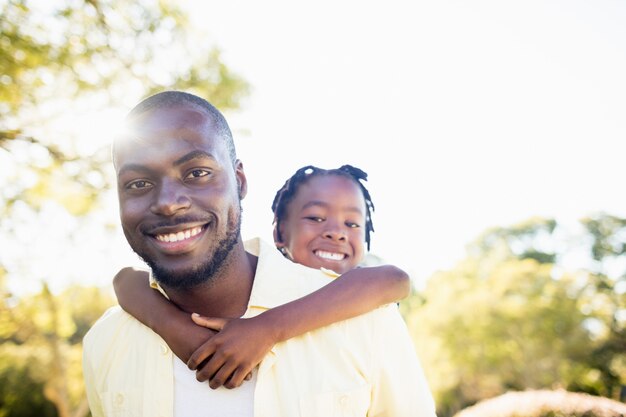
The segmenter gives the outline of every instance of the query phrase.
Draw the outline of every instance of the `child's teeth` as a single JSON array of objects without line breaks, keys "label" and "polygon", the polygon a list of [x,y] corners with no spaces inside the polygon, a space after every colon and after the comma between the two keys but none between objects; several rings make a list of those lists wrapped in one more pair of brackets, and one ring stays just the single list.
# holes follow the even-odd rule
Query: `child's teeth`
[{"label": "child's teeth", "polygon": [[316,254],[318,256],[325,259],[336,260],[340,260],[344,259],[344,255],[339,253],[334,253],[323,251],[317,251]]}]

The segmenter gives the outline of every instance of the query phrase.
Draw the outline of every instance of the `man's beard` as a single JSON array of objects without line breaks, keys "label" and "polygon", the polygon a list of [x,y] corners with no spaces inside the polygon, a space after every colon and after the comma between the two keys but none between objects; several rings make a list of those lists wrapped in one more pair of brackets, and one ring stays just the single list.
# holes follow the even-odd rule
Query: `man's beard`
[{"label": "man's beard", "polygon": [[241,225],[241,206],[239,206],[236,215],[229,215],[226,235],[218,242],[212,257],[210,257],[203,262],[189,269],[175,273],[165,268],[152,259],[145,255],[137,253],[151,269],[153,275],[158,283],[167,288],[182,290],[187,290],[205,284],[209,284],[215,279],[228,258],[229,255],[237,243],[239,238]]}]

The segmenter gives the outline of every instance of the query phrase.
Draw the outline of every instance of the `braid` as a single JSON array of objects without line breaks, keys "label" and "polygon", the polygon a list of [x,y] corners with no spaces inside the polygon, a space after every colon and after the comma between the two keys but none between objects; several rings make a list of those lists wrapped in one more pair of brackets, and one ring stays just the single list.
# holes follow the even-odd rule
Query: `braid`
[{"label": "braid", "polygon": [[349,165],[343,165],[338,170],[338,171],[347,173],[357,183],[363,194],[366,205],[366,228],[365,233],[368,252],[370,248],[370,233],[374,231],[372,216],[371,216],[375,209],[372,199],[368,190],[362,182],[363,181],[367,181],[367,173],[356,167]]},{"label": "braid", "polygon": [[308,165],[297,170],[284,184],[277,192],[272,203],[272,210],[274,214],[274,223],[276,230],[278,240],[282,241],[279,225],[285,218],[287,213],[287,207],[294,197],[300,185],[304,183],[314,176],[329,175],[338,175],[350,178],[356,182],[363,194],[366,205],[365,232],[365,241],[369,252],[370,246],[371,234],[374,230],[372,218],[371,214],[374,212],[374,206],[369,192],[362,182],[367,180],[367,173],[356,167],[349,165],[344,165],[339,168],[333,169],[322,169],[312,165]]},{"label": "braid", "polygon": [[278,241],[282,241],[282,237],[280,234],[279,225],[281,221],[285,219],[287,206],[293,199],[300,184],[303,183],[307,176],[316,172],[320,168],[310,165],[298,169],[284,184],[278,191],[276,194],[272,204],[272,210],[274,214],[274,223],[276,227]]}]

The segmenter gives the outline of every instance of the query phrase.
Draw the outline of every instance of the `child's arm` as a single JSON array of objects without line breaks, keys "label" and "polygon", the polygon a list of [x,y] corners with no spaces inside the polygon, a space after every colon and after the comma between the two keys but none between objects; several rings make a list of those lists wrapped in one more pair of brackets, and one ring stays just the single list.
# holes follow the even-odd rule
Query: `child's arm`
[{"label": "child's arm", "polygon": [[[410,280],[407,274],[397,267],[388,265],[379,267],[357,268],[346,273],[320,289],[302,298],[266,311],[255,317],[247,319],[225,319],[201,317],[195,314],[191,317],[197,324],[220,331],[196,351],[188,361],[189,368],[198,372],[196,376],[199,381],[209,380],[210,387],[215,388],[221,385],[231,388],[239,386],[244,378],[263,358],[274,344],[305,333],[312,330],[368,312],[382,305],[397,301],[407,296],[410,291]],[[201,367],[197,367],[209,357],[209,360]]]},{"label": "child's arm", "polygon": [[172,350],[174,354],[184,362],[188,360],[193,352],[216,332],[207,328],[203,328],[193,323],[188,314],[178,308],[157,291],[149,287],[149,276],[147,272],[128,267],[120,270],[113,279],[113,286],[120,306],[127,312],[161,336]]},{"label": "child's arm", "polygon": [[385,265],[376,267],[356,268],[349,271],[318,290],[304,297],[273,309],[267,311],[261,314],[271,317],[267,320],[273,324],[274,330],[277,336],[276,342],[284,341],[291,338],[333,323],[355,317],[387,304],[398,301],[409,295],[410,289],[410,278],[403,270],[391,265]]}]

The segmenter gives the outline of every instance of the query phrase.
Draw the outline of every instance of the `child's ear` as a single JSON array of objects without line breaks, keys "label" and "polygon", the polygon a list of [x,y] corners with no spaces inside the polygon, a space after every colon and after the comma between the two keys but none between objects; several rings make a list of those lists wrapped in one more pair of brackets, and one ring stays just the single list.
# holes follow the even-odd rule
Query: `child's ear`
[{"label": "child's ear", "polygon": [[281,233],[278,232],[280,227],[277,221],[274,221],[273,236],[276,248],[289,260],[294,261],[293,257],[290,251],[282,240],[281,237]]},{"label": "child's ear", "polygon": [[280,237],[280,234],[278,228],[278,222],[276,221],[274,221],[273,233],[273,237],[276,247],[278,248],[285,245]]}]

